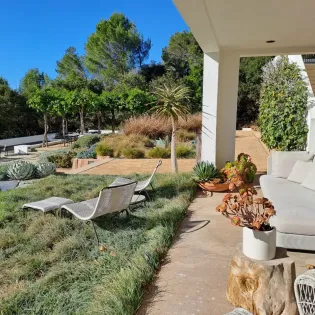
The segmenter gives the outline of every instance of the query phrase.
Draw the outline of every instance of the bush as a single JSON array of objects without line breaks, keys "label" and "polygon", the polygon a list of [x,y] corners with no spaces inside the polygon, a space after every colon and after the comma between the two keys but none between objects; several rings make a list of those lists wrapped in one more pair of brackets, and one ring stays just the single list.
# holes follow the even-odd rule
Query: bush
[{"label": "bush", "polygon": [[78,152],[76,157],[79,159],[95,159],[96,157],[96,152],[87,150],[82,151]]},{"label": "bush", "polygon": [[48,159],[48,157],[56,155],[62,155],[67,153],[70,152],[70,148],[65,148],[63,149],[62,149],[50,151],[43,152],[39,157],[39,163],[45,163],[49,162]]},{"label": "bush", "polygon": [[184,143],[178,143],[176,147],[176,154],[177,158],[194,158],[195,156],[195,151],[193,147]]},{"label": "bush", "polygon": [[37,177],[38,177],[42,178],[50,175],[55,173],[56,171],[56,165],[53,163],[40,163],[36,165],[36,173]]},{"label": "bush", "polygon": [[0,167],[0,179],[1,181],[7,179],[7,170],[10,165],[9,163],[4,163],[6,164],[1,164]]},{"label": "bush", "polygon": [[113,154],[113,149],[110,147],[105,143],[99,143],[96,148],[96,152],[98,156],[108,156],[112,157],[114,153]]},{"label": "bush", "polygon": [[122,154],[125,158],[132,159],[137,159],[144,158],[145,154],[144,150],[143,150],[136,148],[126,148],[122,150]]},{"label": "bush", "polygon": [[196,134],[195,132],[191,132],[186,130],[181,129],[177,131],[176,135],[177,139],[181,142],[185,142],[192,141],[196,139]]},{"label": "bush", "polygon": [[56,167],[63,168],[71,168],[72,166],[72,160],[76,155],[76,153],[72,151],[69,151],[69,152],[61,154],[57,154],[53,155],[47,157],[48,162],[50,162],[56,164]]},{"label": "bush", "polygon": [[34,164],[31,163],[26,161],[18,161],[9,166],[7,170],[7,175],[10,179],[17,180],[27,180],[32,178],[35,177],[36,168]]},{"label": "bush", "polygon": [[94,144],[95,144],[100,141],[100,136],[96,135],[88,135],[80,137],[79,137],[77,141],[75,142],[74,147],[77,148],[89,148]]},{"label": "bush", "polygon": [[307,101],[308,97],[307,88],[301,76],[299,67],[294,63],[290,63],[287,57],[278,57],[278,59],[267,64],[263,70],[263,80],[261,92],[260,105],[259,123],[261,130],[261,139],[266,144],[269,149],[273,149],[285,151],[298,150],[304,150],[306,145],[308,129],[306,121],[307,113]]},{"label": "bush", "polygon": [[148,157],[151,158],[160,158],[165,159],[170,158],[171,154],[171,152],[169,148],[166,148],[156,147],[154,148],[149,150],[147,154]]},{"label": "bush", "polygon": [[[171,136],[172,129],[170,120],[169,122],[157,117],[145,115],[137,118],[133,118],[126,121],[123,128],[125,135],[141,135],[149,137],[151,139],[165,138],[167,136]],[[189,132],[195,132],[201,129],[202,123],[202,119],[201,114],[197,114],[193,115],[188,115],[187,120],[179,119],[179,126],[180,128]]]}]

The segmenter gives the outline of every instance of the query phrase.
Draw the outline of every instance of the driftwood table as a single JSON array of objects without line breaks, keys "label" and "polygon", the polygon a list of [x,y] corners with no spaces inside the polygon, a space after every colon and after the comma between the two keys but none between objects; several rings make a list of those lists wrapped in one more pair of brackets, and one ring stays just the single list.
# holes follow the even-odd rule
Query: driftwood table
[{"label": "driftwood table", "polygon": [[244,308],[256,315],[298,315],[297,307],[294,295],[294,281],[296,277],[294,261],[287,256],[286,249],[281,248],[277,248],[276,258],[269,261],[259,261],[251,259],[245,256],[242,251],[242,246],[240,243],[237,247],[236,253],[231,262],[227,292],[227,299],[235,306]]}]

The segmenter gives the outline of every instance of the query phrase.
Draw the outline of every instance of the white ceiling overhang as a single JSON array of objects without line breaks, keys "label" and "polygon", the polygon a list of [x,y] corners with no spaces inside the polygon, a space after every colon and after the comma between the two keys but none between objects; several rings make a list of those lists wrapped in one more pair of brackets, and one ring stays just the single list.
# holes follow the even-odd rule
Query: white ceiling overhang
[{"label": "white ceiling overhang", "polygon": [[[237,51],[241,56],[260,55],[291,54],[311,53],[315,53],[315,0],[172,0],[194,35],[196,39],[205,53],[217,52],[221,50]],[[276,41],[273,43],[265,43],[271,40]]]}]

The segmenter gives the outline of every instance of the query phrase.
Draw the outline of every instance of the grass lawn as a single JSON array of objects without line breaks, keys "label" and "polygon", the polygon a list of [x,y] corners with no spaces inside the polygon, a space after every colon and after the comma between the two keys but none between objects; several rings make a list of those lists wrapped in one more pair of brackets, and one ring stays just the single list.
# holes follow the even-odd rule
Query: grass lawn
[{"label": "grass lawn", "polygon": [[[155,181],[156,192],[154,201],[148,203],[146,208],[138,208],[129,217],[125,214],[113,217],[104,217],[100,219],[98,231],[102,242],[107,248],[107,252],[100,252],[91,226],[77,219],[61,218],[52,214],[45,215],[31,210],[25,218],[21,214],[19,208],[23,203],[46,198],[54,195],[69,198],[75,201],[80,201],[96,197],[101,189],[115,179],[111,176],[65,175],[53,176],[40,180],[28,187],[0,193],[0,314],[122,314],[134,314],[141,302],[143,287],[151,281],[162,257],[169,247],[195,191],[195,187],[190,174],[166,175],[158,174]],[[144,176],[133,176],[138,180]]]}]

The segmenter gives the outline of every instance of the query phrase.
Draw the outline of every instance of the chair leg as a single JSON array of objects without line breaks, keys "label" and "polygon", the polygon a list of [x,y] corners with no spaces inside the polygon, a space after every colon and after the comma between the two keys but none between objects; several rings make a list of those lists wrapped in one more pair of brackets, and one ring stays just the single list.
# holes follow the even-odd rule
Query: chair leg
[{"label": "chair leg", "polygon": [[146,189],[144,190],[143,191],[148,199],[148,201],[152,202],[151,201],[151,199],[149,195],[147,190]]},{"label": "chair leg", "polygon": [[93,228],[97,241],[98,245],[100,245],[99,236],[98,236],[94,222],[92,220],[90,221],[92,224]]},{"label": "chair leg", "polygon": [[155,192],[155,191],[154,187],[152,183],[150,183],[151,189],[152,187],[153,192]]}]

